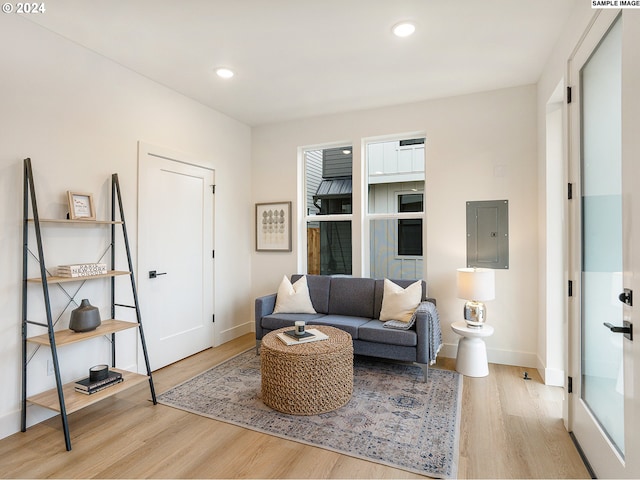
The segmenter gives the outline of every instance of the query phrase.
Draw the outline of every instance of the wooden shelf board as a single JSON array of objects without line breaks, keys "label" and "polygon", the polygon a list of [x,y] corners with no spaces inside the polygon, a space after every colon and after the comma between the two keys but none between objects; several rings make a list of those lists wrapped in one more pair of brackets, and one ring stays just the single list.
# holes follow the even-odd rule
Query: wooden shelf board
[{"label": "wooden shelf board", "polygon": [[[96,225],[94,224],[103,225],[108,225],[123,224],[123,221],[98,220],[66,219],[39,219],[40,223],[46,223],[69,224],[73,224]],[[27,220],[32,223],[35,221],[32,217]]]},{"label": "wooden shelf board", "polygon": [[[141,383],[148,380],[148,376],[114,368],[109,369],[122,373],[124,381],[93,394],[89,395],[81,393],[75,391],[74,387],[75,381],[64,385],[63,392],[65,401],[66,413],[70,414]],[[56,388],[55,388],[27,398],[27,402],[55,411],[60,412],[60,407]]]},{"label": "wooden shelf board", "polygon": [[[69,277],[51,276],[47,277],[47,282],[51,284],[73,282],[91,280],[99,278],[108,278],[116,276],[125,275],[130,275],[130,272],[126,271],[110,271],[105,274],[95,275],[80,277]],[[27,281],[34,283],[42,283],[42,279],[39,277],[35,277],[33,278],[28,278]]]},{"label": "wooden shelf board", "polygon": [[[75,332],[71,330],[60,330],[55,332],[55,336],[56,346],[60,346],[70,344],[113,333],[137,327],[139,324],[136,322],[129,322],[120,320],[111,319],[102,321],[101,325],[95,330],[87,332]],[[48,333],[36,336],[27,339],[28,342],[42,345],[49,346],[49,340]]]}]

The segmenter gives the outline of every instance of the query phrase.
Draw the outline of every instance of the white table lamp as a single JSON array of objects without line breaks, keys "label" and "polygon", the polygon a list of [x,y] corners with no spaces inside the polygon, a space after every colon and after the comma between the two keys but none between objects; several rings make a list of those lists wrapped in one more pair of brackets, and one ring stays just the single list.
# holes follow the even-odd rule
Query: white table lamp
[{"label": "white table lamp", "polygon": [[477,328],[482,327],[486,319],[486,308],[482,301],[491,300],[495,298],[495,272],[493,269],[481,268],[461,268],[457,270],[457,297],[467,300],[464,307],[464,317],[468,326]]}]

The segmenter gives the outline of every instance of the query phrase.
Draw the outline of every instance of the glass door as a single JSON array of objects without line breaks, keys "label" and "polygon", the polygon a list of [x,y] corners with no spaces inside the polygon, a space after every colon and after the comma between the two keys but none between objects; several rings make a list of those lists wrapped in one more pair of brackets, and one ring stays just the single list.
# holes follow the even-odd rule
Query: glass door
[{"label": "glass door", "polygon": [[580,396],[620,455],[624,458],[624,409],[623,336],[607,329],[604,325],[623,326],[623,308],[618,296],[623,290],[622,223],[621,143],[621,22],[617,20],[583,68],[580,75],[582,120],[581,199],[582,215],[581,316],[582,336],[581,389]]},{"label": "glass door", "polygon": [[569,107],[571,134],[571,157],[570,176],[576,191],[571,204],[572,218],[570,247],[572,263],[573,298],[570,302],[570,351],[569,374],[574,382],[569,402],[569,426],[597,477],[626,477],[629,472],[626,468],[629,446],[628,420],[633,416],[626,399],[633,385],[626,385],[633,362],[625,353],[631,351],[631,340],[619,331],[630,317],[629,308],[619,299],[630,273],[628,249],[630,237],[628,217],[624,213],[623,204],[624,172],[630,175],[629,165],[623,161],[622,63],[623,43],[622,17],[610,11],[600,13],[571,61],[570,72],[574,98]]}]

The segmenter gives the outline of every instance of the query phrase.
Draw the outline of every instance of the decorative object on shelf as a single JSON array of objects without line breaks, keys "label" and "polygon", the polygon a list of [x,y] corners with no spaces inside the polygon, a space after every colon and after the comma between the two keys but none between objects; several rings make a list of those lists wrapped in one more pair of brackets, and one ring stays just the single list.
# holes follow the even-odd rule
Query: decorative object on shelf
[{"label": "decorative object on shelf", "polygon": [[67,191],[69,211],[69,218],[73,220],[95,220],[96,218],[92,194]]},{"label": "decorative object on shelf", "polygon": [[90,382],[95,382],[103,380],[108,377],[108,365],[104,364],[100,364],[102,365],[97,365],[90,368],[89,373],[89,378]]},{"label": "decorative object on shelf", "polygon": [[[85,394],[90,395],[109,387],[122,382],[123,381],[123,377],[122,373],[115,371],[109,371],[107,365],[98,365],[90,369],[90,376],[74,383],[74,391]],[[101,378],[94,381],[92,374],[96,373],[92,369],[98,368],[100,373]]]},{"label": "decorative object on shelf", "polygon": [[292,251],[291,236],[292,236],[291,223],[291,202],[279,202],[277,203],[262,203],[256,204],[256,251]]},{"label": "decorative object on shelf", "polygon": [[62,265],[58,266],[57,270],[58,276],[74,278],[107,274],[107,265],[104,263],[84,263],[86,264]]},{"label": "decorative object on shelf", "polygon": [[95,330],[101,323],[100,314],[97,307],[91,305],[88,299],[82,299],[80,306],[72,311],[69,326],[70,329],[76,332],[85,332]]},{"label": "decorative object on shelf", "polygon": [[482,301],[491,300],[495,298],[495,272],[493,269],[481,268],[459,268],[457,271],[457,294],[458,298],[467,300],[464,307],[464,318],[468,326],[478,328],[482,327],[486,320],[486,308]]}]

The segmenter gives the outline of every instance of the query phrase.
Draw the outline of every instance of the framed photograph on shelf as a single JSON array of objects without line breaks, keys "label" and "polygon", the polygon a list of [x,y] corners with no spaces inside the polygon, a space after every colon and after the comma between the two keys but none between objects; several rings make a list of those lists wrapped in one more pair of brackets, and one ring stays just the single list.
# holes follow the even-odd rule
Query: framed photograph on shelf
[{"label": "framed photograph on shelf", "polygon": [[256,204],[256,251],[284,251],[288,252],[292,251],[291,209],[292,202],[277,202],[275,203],[262,203]]},{"label": "framed photograph on shelf", "polygon": [[81,193],[68,191],[69,220],[95,220],[95,211],[92,194],[86,193]]}]

